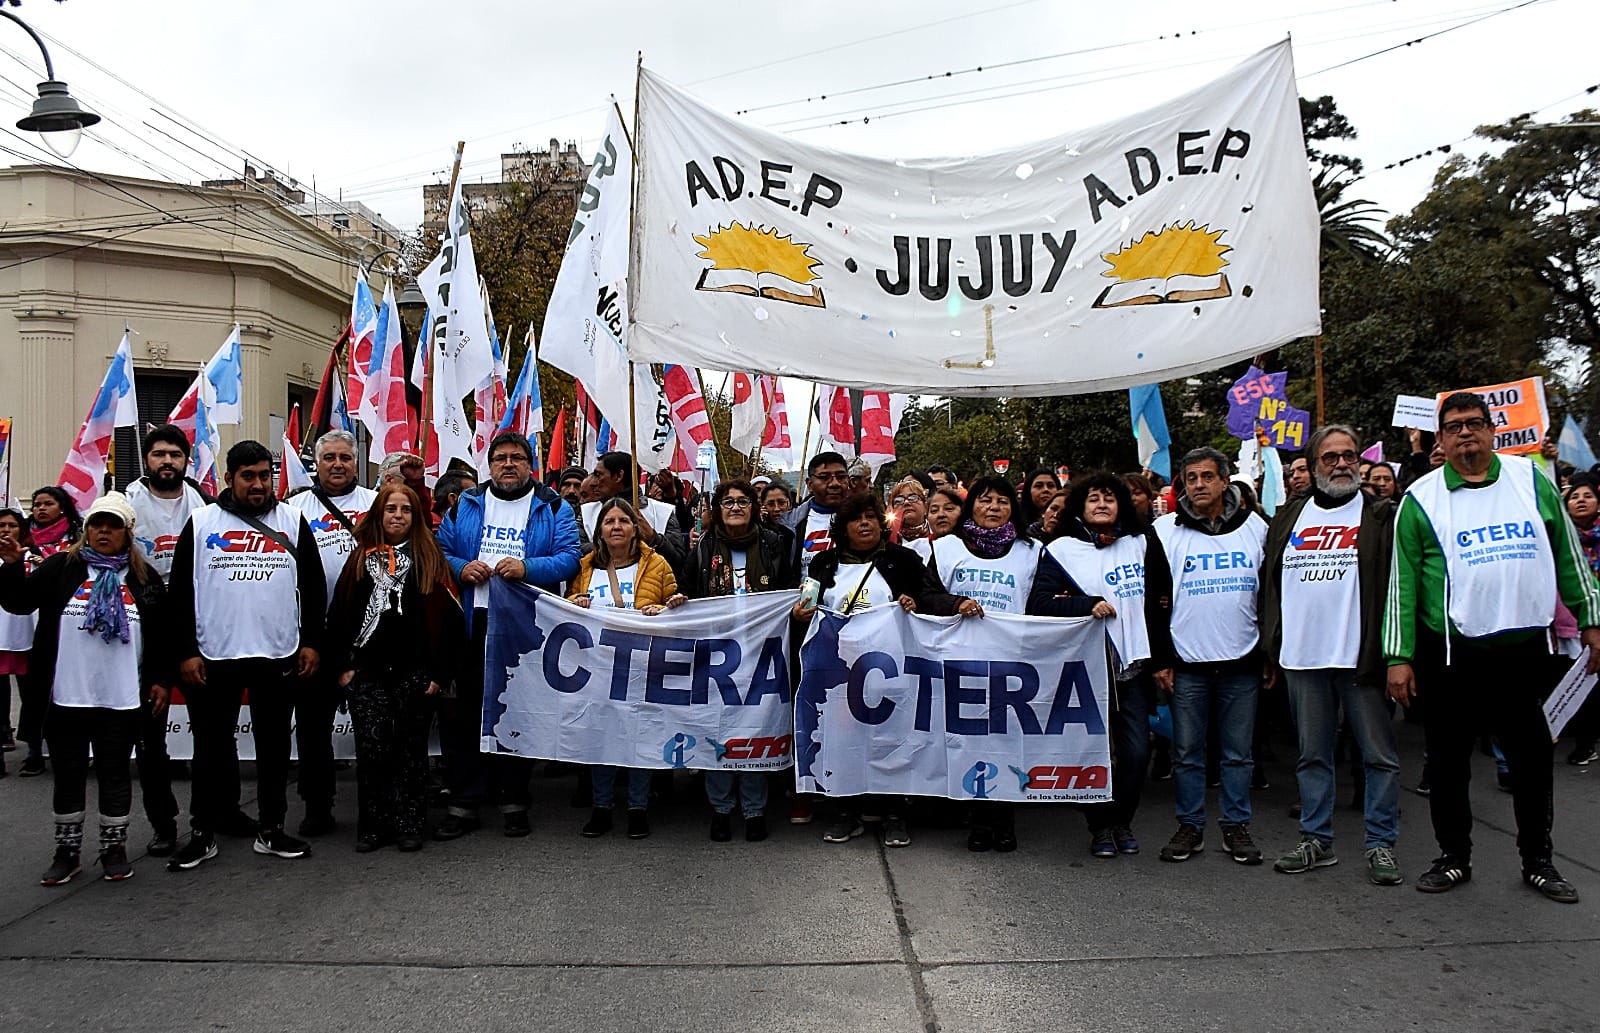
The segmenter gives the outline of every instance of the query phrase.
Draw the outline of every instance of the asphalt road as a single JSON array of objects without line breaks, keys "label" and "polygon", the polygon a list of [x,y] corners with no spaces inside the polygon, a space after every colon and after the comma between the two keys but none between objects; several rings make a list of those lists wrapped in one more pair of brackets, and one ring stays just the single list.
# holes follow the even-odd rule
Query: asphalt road
[{"label": "asphalt road", "polygon": [[[1361,863],[1359,814],[1342,805],[1335,818],[1343,864],[1296,877],[1273,873],[1269,859],[1297,841],[1289,745],[1281,742],[1271,790],[1257,793],[1255,831],[1270,863],[1249,869],[1224,858],[1213,826],[1206,853],[1182,865],[1160,864],[1156,853],[1171,831],[1171,783],[1153,784],[1137,826],[1145,851],[1109,862],[1089,858],[1082,817],[1066,808],[1032,808],[1019,817],[1020,850],[1013,855],[968,854],[963,829],[924,818],[909,849],[885,850],[870,836],[841,846],[820,843],[820,827],[777,824],[769,842],[712,844],[698,785],[680,776],[677,798],[656,808],[650,839],[578,837],[585,812],[567,807],[573,778],[535,779],[534,835],[507,840],[493,821],[472,837],[412,854],[353,852],[354,774],[341,775],[338,829],[301,862],[257,857],[246,840],[223,840],[220,859],[178,876],[141,852],[149,833],[135,811],[136,879],[116,885],[85,877],[53,890],[36,885],[51,852],[50,778],[0,780],[0,1027],[22,1030],[666,1030],[803,1031],[1430,1030],[1590,1031],[1600,1027],[1600,767],[1556,769],[1556,863],[1585,896],[1576,906],[1549,903],[1519,882],[1509,798],[1495,790],[1492,762],[1479,757],[1474,780],[1478,816],[1474,880],[1441,897],[1417,893],[1410,883],[1433,855],[1425,799],[1404,792],[1400,857],[1409,880],[1397,889],[1369,886]],[[1420,731],[1404,727],[1405,786],[1416,781]]]}]

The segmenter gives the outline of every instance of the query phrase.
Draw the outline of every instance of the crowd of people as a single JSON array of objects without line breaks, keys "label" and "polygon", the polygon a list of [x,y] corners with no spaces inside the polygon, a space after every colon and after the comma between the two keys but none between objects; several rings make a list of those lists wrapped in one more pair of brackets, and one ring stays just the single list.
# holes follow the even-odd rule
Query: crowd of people
[{"label": "crowd of people", "polygon": [[[224,488],[214,500],[184,477],[191,447],[178,427],[158,427],[143,438],[144,473],[125,493],[107,492],[80,516],[61,488],[40,488],[28,511],[0,510],[0,674],[18,681],[20,775],[53,774],[54,856],[40,883],[62,885],[83,871],[90,752],[98,787],[98,865],[108,881],[132,875],[127,843],[135,755],[153,854],[181,873],[217,857],[220,837],[247,836],[257,854],[299,859],[334,828],[336,711],[347,706],[356,741],[357,851],[412,850],[475,833],[492,807],[506,836],[528,836],[534,760],[481,750],[485,642],[493,578],[530,584],[583,605],[662,613],[693,599],[800,588],[791,613],[798,637],[819,607],[846,614],[877,606],[975,621],[994,613],[1094,619],[1102,624],[1111,665],[1112,800],[1083,807],[1091,855],[1107,860],[1142,849],[1134,830],[1147,777],[1171,774],[1176,826],[1159,857],[1180,864],[1204,849],[1214,785],[1222,854],[1245,866],[1264,863],[1251,827],[1263,715],[1281,685],[1298,741],[1299,837],[1272,865],[1294,875],[1334,864],[1335,755],[1347,743],[1362,796],[1362,857],[1373,885],[1400,885],[1398,710],[1424,727],[1427,758],[1416,782],[1429,799],[1439,855],[1413,879],[1419,891],[1444,892],[1472,877],[1471,755],[1487,734],[1514,805],[1523,881],[1550,900],[1576,902],[1579,893],[1553,866],[1553,752],[1542,700],[1582,647],[1600,664],[1600,480],[1586,471],[1547,476],[1530,459],[1494,453],[1491,415],[1481,397],[1459,392],[1441,402],[1436,442],[1413,431],[1413,455],[1397,466],[1362,460],[1351,428],[1323,426],[1286,470],[1286,501],[1269,519],[1223,452],[1200,446],[1181,456],[1171,485],[1152,474],[1030,472],[1019,483],[988,473],[966,482],[937,465],[876,489],[869,467],[831,451],[809,457],[801,493],[779,480],[730,478],[698,493],[667,472],[650,478],[636,506],[638,469],[624,452],[538,480],[531,443],[509,431],[491,441],[485,481],[453,469],[428,488],[421,458],[396,454],[383,462],[376,490],[359,485],[356,441],[338,430],[316,442],[313,488],[277,499],[269,450],[244,440],[227,451]],[[786,794],[788,822],[820,821],[824,841],[844,844],[876,826],[886,847],[911,845],[908,801],[887,795],[813,799],[762,773],[706,772],[710,839],[730,841],[737,811],[747,841],[767,839],[771,790]],[[651,770],[580,769],[586,838],[608,835],[621,782],[629,838],[650,835]],[[966,805],[967,847],[978,852],[1018,849],[1014,804],[984,800]],[[187,705],[193,745],[187,836],[180,836],[165,710],[178,698]],[[257,768],[257,814],[242,811],[236,727],[249,702]],[[1572,764],[1592,763],[1600,726],[1590,705],[1571,724]],[[446,812],[430,824],[429,734],[437,725]],[[303,820],[288,832],[291,747],[297,749]]]}]

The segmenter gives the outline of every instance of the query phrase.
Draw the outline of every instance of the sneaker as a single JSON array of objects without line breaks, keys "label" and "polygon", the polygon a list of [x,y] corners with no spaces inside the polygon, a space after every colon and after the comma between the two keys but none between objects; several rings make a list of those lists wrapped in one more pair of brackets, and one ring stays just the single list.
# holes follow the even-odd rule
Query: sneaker
[{"label": "sneaker", "polygon": [[1186,860],[1194,853],[1200,852],[1204,849],[1203,840],[1203,831],[1200,827],[1184,823],[1180,823],[1170,841],[1160,852],[1160,859],[1169,862],[1181,862]]},{"label": "sneaker", "polygon": [[1128,827],[1114,827],[1111,831],[1118,852],[1127,855],[1137,855],[1140,851],[1140,842]]},{"label": "sneaker", "polygon": [[57,846],[52,863],[45,873],[40,878],[40,886],[53,886],[65,884],[81,872],[80,853],[65,846]]},{"label": "sneaker", "polygon": [[1425,778],[1417,784],[1414,790],[1416,794],[1423,797],[1427,797],[1431,796],[1431,783]]},{"label": "sneaker", "polygon": [[1575,887],[1563,878],[1550,862],[1544,862],[1524,871],[1523,878],[1526,883],[1551,900],[1563,903],[1576,903],[1579,899],[1579,895]]},{"label": "sneaker", "polygon": [[712,817],[710,825],[709,837],[712,842],[728,842],[732,840],[731,821],[731,815],[727,813],[715,812]]},{"label": "sneaker", "polygon": [[297,831],[300,837],[315,837],[325,835],[332,832],[336,827],[336,822],[330,810],[308,810],[305,816],[298,826]]},{"label": "sneaker", "polygon": [[256,854],[275,856],[286,859],[297,859],[307,856],[310,852],[310,846],[304,841],[289,835],[280,827],[261,830],[254,842],[253,849]]},{"label": "sneaker", "polygon": [[1600,752],[1597,752],[1593,743],[1578,742],[1574,747],[1567,760],[1568,764],[1572,766],[1587,766],[1600,759]]},{"label": "sneaker", "polygon": [[122,881],[132,877],[134,872],[128,859],[125,845],[118,843],[107,847],[100,852],[98,860],[102,868],[104,881]]},{"label": "sneaker", "polygon": [[177,834],[175,826],[156,830],[147,844],[146,850],[150,856],[161,857],[171,856],[175,852],[177,845]]},{"label": "sneaker", "polygon": [[750,842],[761,842],[766,840],[769,834],[766,819],[763,815],[748,816],[745,821],[745,841]]},{"label": "sneaker", "polygon": [[790,798],[788,822],[793,825],[808,825],[814,820],[814,811],[812,805],[802,797],[797,796]]},{"label": "sneaker", "polygon": [[883,819],[882,828],[883,842],[884,846],[894,848],[908,847],[912,842],[906,820],[902,817],[890,815]]},{"label": "sneaker", "polygon": [[424,846],[424,836],[419,831],[397,835],[396,842],[399,851],[408,853],[422,850]]},{"label": "sneaker", "polygon": [[998,853],[1005,853],[1014,852],[1017,848],[1017,840],[1013,823],[1008,822],[995,828],[994,832],[993,849]]},{"label": "sneaker", "polygon": [[447,814],[443,821],[432,829],[432,838],[438,841],[451,841],[462,837],[478,829],[480,825],[480,819],[475,815]]},{"label": "sneaker", "polygon": [[1103,829],[1092,833],[1090,852],[1093,857],[1101,859],[1114,859],[1118,853],[1115,840],[1110,829]]},{"label": "sneaker", "polygon": [[974,826],[970,829],[967,843],[967,847],[970,852],[986,852],[992,850],[994,843],[993,829],[988,826]]},{"label": "sneaker", "polygon": [[1379,886],[1398,885],[1403,882],[1403,877],[1391,847],[1383,846],[1366,849],[1369,882]]},{"label": "sneaker", "polygon": [[840,815],[824,832],[822,838],[824,842],[833,843],[843,843],[864,834],[865,828],[857,815]]},{"label": "sneaker", "polygon": [[650,834],[650,827],[646,810],[641,808],[637,809],[630,808],[627,813],[627,836],[631,839],[640,839],[647,838]]},{"label": "sneaker", "polygon": [[3,741],[0,741],[0,750],[7,752],[14,752],[17,748],[17,742],[14,736],[14,732],[9,731],[4,734]]},{"label": "sneaker", "polygon": [[379,850],[389,842],[388,838],[375,834],[366,834],[358,836],[355,848],[356,853],[370,853]]},{"label": "sneaker", "polygon": [[1287,874],[1296,874],[1308,872],[1315,868],[1331,866],[1338,864],[1338,859],[1331,844],[1325,845],[1314,837],[1305,836],[1292,851],[1278,858],[1272,867],[1275,871]]},{"label": "sneaker", "polygon": [[19,773],[20,777],[36,777],[46,773],[46,764],[42,755],[30,755],[20,764]]},{"label": "sneaker", "polygon": [[1471,879],[1471,868],[1469,863],[1448,857],[1440,857],[1417,879],[1416,890],[1427,893],[1443,893]]},{"label": "sneaker", "polygon": [[597,838],[606,834],[612,830],[614,822],[612,811],[608,809],[594,808],[591,812],[590,818],[580,830],[580,834],[587,838]]},{"label": "sneaker", "polygon": [[1245,865],[1258,865],[1262,863],[1263,856],[1260,850],[1254,843],[1248,825],[1241,824],[1222,828],[1222,835],[1224,847],[1236,862]]},{"label": "sneaker", "polygon": [[519,838],[528,836],[531,832],[531,823],[529,812],[525,810],[505,812],[502,817],[503,835],[509,838]]},{"label": "sneaker", "polygon": [[193,869],[219,855],[214,836],[209,833],[196,830],[168,861],[168,870],[174,872]]}]

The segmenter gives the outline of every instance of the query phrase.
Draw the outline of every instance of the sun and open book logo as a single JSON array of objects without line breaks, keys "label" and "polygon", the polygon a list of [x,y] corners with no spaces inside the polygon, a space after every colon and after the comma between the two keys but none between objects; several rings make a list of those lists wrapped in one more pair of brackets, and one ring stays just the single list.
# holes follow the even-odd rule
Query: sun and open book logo
[{"label": "sun and open book logo", "polygon": [[1224,230],[1212,231],[1209,226],[1197,226],[1192,220],[1183,225],[1175,224],[1144,235],[1118,250],[1101,256],[1112,267],[1101,275],[1116,279],[1102,291],[1092,307],[1100,309],[1144,305],[1186,303],[1230,297],[1233,293],[1223,268],[1229,263],[1223,256],[1233,248],[1219,243]]},{"label": "sun and open book logo", "polygon": [[696,255],[712,263],[702,272],[696,286],[697,290],[732,293],[825,309],[825,299],[815,271],[822,264],[807,253],[810,245],[794,241],[791,236],[780,236],[776,229],[734,222],[730,226],[714,228],[704,236],[696,235],[692,238],[705,249]]}]

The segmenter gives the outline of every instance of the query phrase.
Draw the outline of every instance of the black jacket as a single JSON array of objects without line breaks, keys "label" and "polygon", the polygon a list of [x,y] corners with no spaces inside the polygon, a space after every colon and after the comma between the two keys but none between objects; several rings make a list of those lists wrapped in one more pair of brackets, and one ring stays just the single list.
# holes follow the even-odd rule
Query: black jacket
[{"label": "black jacket", "polygon": [[[322,664],[336,676],[348,670],[369,666],[404,672],[423,672],[442,687],[450,683],[460,665],[460,657],[467,645],[462,604],[448,580],[435,585],[431,594],[422,595],[414,566],[404,581],[399,609],[386,611],[372,640],[363,650],[354,646],[375,582],[366,573],[365,558],[359,549],[349,555],[337,581],[329,613]],[[384,652],[379,644],[400,646]]]},{"label": "black jacket", "polygon": [[[896,544],[886,544],[881,551],[874,555],[871,562],[895,596],[909,595],[916,601],[917,612],[937,616],[955,615],[961,597],[950,594],[937,576],[913,550]],[[840,565],[839,550],[831,548],[817,555],[809,567],[809,577],[817,581],[825,591],[836,583]]]},{"label": "black jacket", "polygon": [[[1176,659],[1170,636],[1172,577],[1163,546],[1153,529],[1147,526],[1139,535],[1145,542],[1145,579],[1144,616],[1151,655],[1145,669],[1158,671],[1172,667]],[[1103,597],[1090,594],[1073,579],[1046,548],[1042,554],[1027,608],[1029,614],[1059,617],[1089,616],[1095,604]],[[1062,520],[1063,536],[1089,541],[1089,533],[1079,520]]]},{"label": "black jacket", "polygon": [[[764,569],[769,577],[769,584],[762,591],[794,589],[799,582],[798,570],[793,564],[792,548],[787,537],[769,527],[758,526],[758,547]],[[679,590],[691,598],[704,598],[712,595],[710,584],[712,559],[718,554],[716,532],[708,530],[700,538],[678,578]]]},{"label": "black jacket", "polygon": [[[84,560],[63,551],[43,560],[31,573],[25,573],[23,563],[0,565],[0,607],[19,616],[37,612],[39,617],[29,661],[29,671],[52,685],[58,652],[61,614],[81,585],[92,577]],[[140,673],[141,693],[146,696],[152,683],[172,687],[176,678],[176,658],[173,651],[168,597],[158,573],[146,566],[146,579],[139,579],[130,563],[125,583],[139,611],[143,647]]]},{"label": "black jacket", "polygon": [[[299,647],[320,650],[324,632],[326,601],[326,581],[315,536],[306,522],[302,519],[295,548],[296,572],[299,606]],[[170,577],[170,598],[173,646],[180,661],[200,656],[194,583],[194,553],[193,520],[193,515],[185,525],[175,550]],[[215,504],[232,514],[237,512],[231,491],[225,489]],[[275,499],[271,505],[282,505]]]},{"label": "black jacket", "polygon": [[[1388,669],[1382,648],[1382,631],[1397,504],[1391,499],[1375,499],[1362,492],[1363,504],[1357,542],[1357,571],[1359,579],[1360,633],[1356,678],[1361,685],[1384,686]],[[1283,561],[1292,530],[1312,495],[1292,499],[1276,512],[1266,538],[1258,609],[1261,641],[1269,656],[1277,663],[1282,648],[1282,577]],[[1322,505],[1329,506],[1332,500],[1323,499]]]}]

